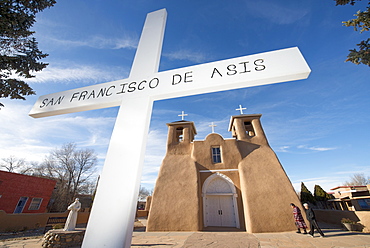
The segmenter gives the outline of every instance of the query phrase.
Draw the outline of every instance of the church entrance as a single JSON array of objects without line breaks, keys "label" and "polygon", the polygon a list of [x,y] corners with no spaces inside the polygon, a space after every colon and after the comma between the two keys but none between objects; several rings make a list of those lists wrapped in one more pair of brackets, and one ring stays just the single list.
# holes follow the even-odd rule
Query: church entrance
[{"label": "church entrance", "polygon": [[203,202],[204,224],[205,227],[211,226],[224,227],[233,227],[240,228],[239,220],[238,216],[236,198],[237,197],[234,184],[228,177],[220,173],[216,173],[211,176],[204,182],[203,189]]},{"label": "church entrance", "polygon": [[232,227],[236,227],[234,208],[232,200],[232,196],[226,195],[211,195],[206,197],[206,204],[207,226],[217,226]]}]

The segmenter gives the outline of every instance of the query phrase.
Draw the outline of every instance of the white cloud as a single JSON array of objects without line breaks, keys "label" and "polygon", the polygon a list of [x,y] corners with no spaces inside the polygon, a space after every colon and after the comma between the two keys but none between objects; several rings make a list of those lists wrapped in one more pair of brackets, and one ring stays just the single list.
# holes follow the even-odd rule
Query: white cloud
[{"label": "white cloud", "polygon": [[100,36],[93,36],[83,40],[69,40],[56,38],[52,37],[48,37],[44,38],[46,43],[47,40],[57,46],[64,46],[69,48],[74,47],[89,47],[97,49],[136,49],[138,43],[138,39],[133,37],[129,37],[129,36],[121,38],[108,38]]},{"label": "white cloud", "polygon": [[302,149],[316,151],[326,151],[335,150],[338,148],[332,147],[309,147],[305,145],[301,145],[297,146],[298,149]]},{"label": "white cloud", "polygon": [[[355,174],[359,174],[357,173],[363,174],[366,176],[370,176],[370,167],[368,164],[368,162],[367,161],[365,165],[353,165],[353,164],[342,166],[343,169],[345,166],[345,169],[343,170],[339,170],[333,171],[334,174],[339,175],[344,175],[346,176],[346,180],[349,180],[351,175]],[[350,170],[346,169],[347,168],[351,168]]]},{"label": "white cloud", "polygon": [[276,152],[288,152],[288,149],[291,147],[289,146],[281,146],[283,147],[278,147],[276,150]]},{"label": "white cloud", "polygon": [[180,50],[170,53],[163,54],[163,55],[171,60],[187,60],[193,62],[200,63],[205,61],[206,59],[206,55],[200,52],[194,52],[189,50],[183,49],[181,50]]},{"label": "white cloud", "polygon": [[61,82],[76,82],[83,83],[85,82],[90,84],[93,82],[103,82],[115,80],[120,79],[127,77],[128,72],[121,68],[113,68],[111,67],[107,68],[97,67],[85,65],[77,65],[69,62],[65,62],[65,63],[57,65],[56,64],[50,65],[42,71],[34,73],[36,77],[24,80],[31,83],[38,83]]},{"label": "white cloud", "polygon": [[146,188],[150,189],[154,188],[155,182],[158,176],[159,169],[166,152],[167,137],[167,133],[164,132],[159,129],[152,129],[148,135],[146,152],[144,162],[144,166],[142,175],[141,182]]},{"label": "white cloud", "polygon": [[[275,147],[276,152],[295,153],[308,153],[312,151],[315,152],[322,152],[334,150],[339,149],[335,147],[320,147],[303,145],[299,145],[295,147],[286,145],[284,146],[280,146],[276,148]],[[293,149],[296,148],[298,149]]]},{"label": "white cloud", "polygon": [[27,161],[34,161],[41,162],[44,158],[51,150],[61,146],[66,143],[73,142],[80,148],[84,147],[94,149],[101,157],[105,156],[106,148],[108,144],[111,131],[115,118],[109,117],[102,117],[88,118],[81,116],[61,116],[37,119],[33,119],[27,115],[32,106],[29,105],[23,105],[19,103],[6,103],[6,107],[1,109],[0,113],[2,121],[2,127],[0,131],[0,158],[6,158],[12,155],[18,158],[23,158]]}]

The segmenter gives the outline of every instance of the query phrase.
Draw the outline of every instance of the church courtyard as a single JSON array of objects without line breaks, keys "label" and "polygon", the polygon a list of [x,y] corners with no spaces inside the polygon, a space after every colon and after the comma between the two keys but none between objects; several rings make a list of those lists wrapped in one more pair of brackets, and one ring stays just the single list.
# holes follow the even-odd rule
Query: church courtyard
[{"label": "church courtyard", "polygon": [[[331,226],[324,223],[319,223],[327,237],[321,239],[317,233],[314,238],[301,234],[297,234],[293,231],[289,232],[271,233],[261,233],[251,234],[243,232],[222,232],[215,230],[200,232],[156,232],[134,231],[131,248],[145,248],[149,247],[162,248],[201,248],[205,247],[220,248],[243,248],[247,247],[254,248],[277,248],[290,247],[295,248],[308,247],[312,248],[335,247],[347,247],[366,248],[370,247],[370,234],[366,233],[345,231],[337,226]],[[24,239],[0,240],[0,248],[41,248],[42,238],[39,237],[34,239]]]}]

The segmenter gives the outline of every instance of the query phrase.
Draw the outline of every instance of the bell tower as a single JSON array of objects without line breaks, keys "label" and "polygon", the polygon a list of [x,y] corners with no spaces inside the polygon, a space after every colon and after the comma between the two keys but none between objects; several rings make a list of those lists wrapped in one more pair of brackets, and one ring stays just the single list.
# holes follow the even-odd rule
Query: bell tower
[{"label": "bell tower", "polygon": [[191,143],[194,139],[195,135],[197,134],[194,123],[189,121],[185,121],[184,120],[175,122],[169,123],[167,123],[168,129],[168,134],[167,145],[169,146],[173,145],[177,145],[181,143]]},{"label": "bell tower", "polygon": [[251,115],[241,114],[243,115],[232,116],[230,120],[229,131],[232,132],[232,136],[238,140],[244,141],[260,145],[268,145],[268,142],[262,127],[260,120],[262,114],[249,114]]},{"label": "bell tower", "polygon": [[161,165],[157,181],[155,186],[150,209],[150,213],[148,218],[147,231],[191,231],[200,229],[200,212],[199,208],[200,204],[199,189],[199,173],[195,162],[191,155],[194,144],[194,138],[197,133],[194,122],[190,121],[182,120],[169,123],[167,123],[168,128],[167,151]]},{"label": "bell tower", "polygon": [[275,153],[269,145],[260,120],[262,114],[241,114],[242,115],[232,116],[230,120],[229,131],[231,131],[232,135],[236,140],[241,154],[247,151],[238,165],[240,183],[240,187],[243,197],[243,202],[246,230],[251,233],[284,231],[294,229],[291,219],[291,210],[289,204],[292,202],[299,206],[300,203],[292,185]]}]

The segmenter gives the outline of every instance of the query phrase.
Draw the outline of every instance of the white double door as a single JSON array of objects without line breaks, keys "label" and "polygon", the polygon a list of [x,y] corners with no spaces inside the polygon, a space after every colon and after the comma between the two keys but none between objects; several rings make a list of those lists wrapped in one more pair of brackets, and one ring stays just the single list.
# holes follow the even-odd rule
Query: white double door
[{"label": "white double door", "polygon": [[235,227],[236,227],[236,221],[234,204],[232,195],[206,195],[206,225],[209,226]]}]

